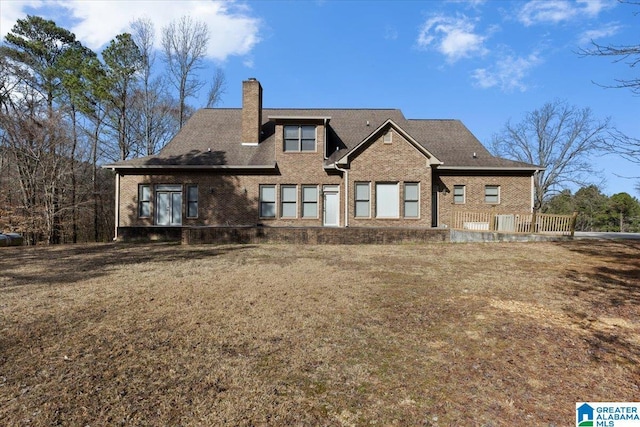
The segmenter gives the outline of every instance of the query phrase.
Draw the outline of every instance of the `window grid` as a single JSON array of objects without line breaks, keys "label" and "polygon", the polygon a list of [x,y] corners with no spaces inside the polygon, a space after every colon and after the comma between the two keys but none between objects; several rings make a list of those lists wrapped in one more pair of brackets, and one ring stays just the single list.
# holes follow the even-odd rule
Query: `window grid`
[{"label": "window grid", "polygon": [[284,152],[316,152],[316,127],[312,125],[286,125],[284,128]]}]

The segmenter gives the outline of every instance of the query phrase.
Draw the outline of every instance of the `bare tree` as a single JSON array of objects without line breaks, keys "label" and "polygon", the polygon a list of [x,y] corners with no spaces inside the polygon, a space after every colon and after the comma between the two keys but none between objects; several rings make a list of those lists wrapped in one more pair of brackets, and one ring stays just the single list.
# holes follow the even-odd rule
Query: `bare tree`
[{"label": "bare tree", "polygon": [[226,90],[226,81],[225,76],[222,70],[218,68],[215,72],[209,89],[206,107],[210,108],[215,106],[219,103],[222,96]]},{"label": "bare tree", "polygon": [[564,100],[545,103],[541,108],[528,113],[520,123],[514,125],[508,120],[503,130],[494,136],[492,141],[493,151],[497,155],[528,163],[542,166],[546,169],[537,173],[534,179],[535,191],[535,208],[540,209],[547,198],[572,183],[582,186],[586,186],[596,173],[593,167],[594,161],[589,156],[605,148],[611,130],[609,117],[603,120],[596,120],[589,108],[580,108],[568,105]]},{"label": "bare tree", "polygon": [[[640,43],[624,45],[608,44],[599,44],[592,40],[590,48],[579,50],[578,54],[583,57],[593,56],[611,58],[613,63],[623,63],[633,69],[637,69],[640,64]],[[623,133],[614,129],[611,133],[611,138],[607,149],[635,163],[640,163],[640,139]],[[635,95],[640,95],[640,76],[627,79],[614,79],[615,83],[606,85],[595,83],[605,88],[613,88],[628,89]],[[619,0],[619,2],[640,7],[640,2]],[[640,10],[637,10],[633,15],[640,15]],[[638,183],[636,188],[640,193],[640,183]]]},{"label": "bare tree", "polygon": [[188,97],[195,96],[204,83],[194,75],[195,71],[202,68],[207,46],[209,39],[209,31],[206,23],[193,19],[188,16],[183,16],[177,22],[173,21],[162,30],[162,46],[169,79],[178,92],[179,112],[179,127],[181,128],[186,120],[186,107],[185,102]]}]

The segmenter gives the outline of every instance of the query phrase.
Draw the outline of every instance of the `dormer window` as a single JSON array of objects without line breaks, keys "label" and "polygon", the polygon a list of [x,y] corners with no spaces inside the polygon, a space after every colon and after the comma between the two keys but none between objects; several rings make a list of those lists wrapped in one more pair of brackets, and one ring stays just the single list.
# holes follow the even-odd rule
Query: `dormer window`
[{"label": "dormer window", "polygon": [[316,126],[312,125],[284,125],[284,152],[316,152]]}]

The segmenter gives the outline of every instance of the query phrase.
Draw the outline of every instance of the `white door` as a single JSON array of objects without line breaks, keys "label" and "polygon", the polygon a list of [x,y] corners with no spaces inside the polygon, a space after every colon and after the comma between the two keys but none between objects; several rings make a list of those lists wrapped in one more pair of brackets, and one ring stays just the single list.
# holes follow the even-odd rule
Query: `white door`
[{"label": "white door", "polygon": [[178,226],[182,224],[182,192],[164,191],[158,191],[156,194],[156,224],[163,226]]},{"label": "white door", "polygon": [[339,210],[340,203],[339,200],[339,186],[325,186],[323,189],[323,207],[324,205],[323,214],[323,226],[339,226],[340,219]]}]

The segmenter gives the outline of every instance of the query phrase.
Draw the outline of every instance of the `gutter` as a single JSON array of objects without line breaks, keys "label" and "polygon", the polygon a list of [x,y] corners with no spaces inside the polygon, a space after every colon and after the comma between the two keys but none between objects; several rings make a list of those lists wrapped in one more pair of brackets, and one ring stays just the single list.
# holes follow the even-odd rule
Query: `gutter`
[{"label": "gutter", "polygon": [[441,165],[437,167],[437,170],[475,170],[479,171],[483,170],[498,171],[521,171],[525,170],[537,172],[537,171],[544,170],[544,168],[536,167],[492,167],[470,166],[445,166]]},{"label": "gutter", "polygon": [[343,172],[344,176],[345,184],[345,192],[344,190],[345,195],[344,218],[344,227],[346,228],[349,226],[348,223],[349,218],[348,213],[349,212],[348,207],[349,206],[348,199],[349,189],[348,182],[349,184],[348,173],[348,169],[341,169],[336,162],[334,165],[335,169],[341,172]]},{"label": "gutter", "polygon": [[272,165],[112,165],[105,165],[101,167],[105,169],[110,169],[114,171],[121,170],[133,170],[137,169],[150,170],[161,170],[165,169],[174,170],[254,170],[277,169],[277,164],[275,163]]},{"label": "gutter", "polygon": [[120,215],[120,174],[116,171],[115,178],[115,225],[114,236],[113,240],[117,242],[118,235],[118,231]]}]

